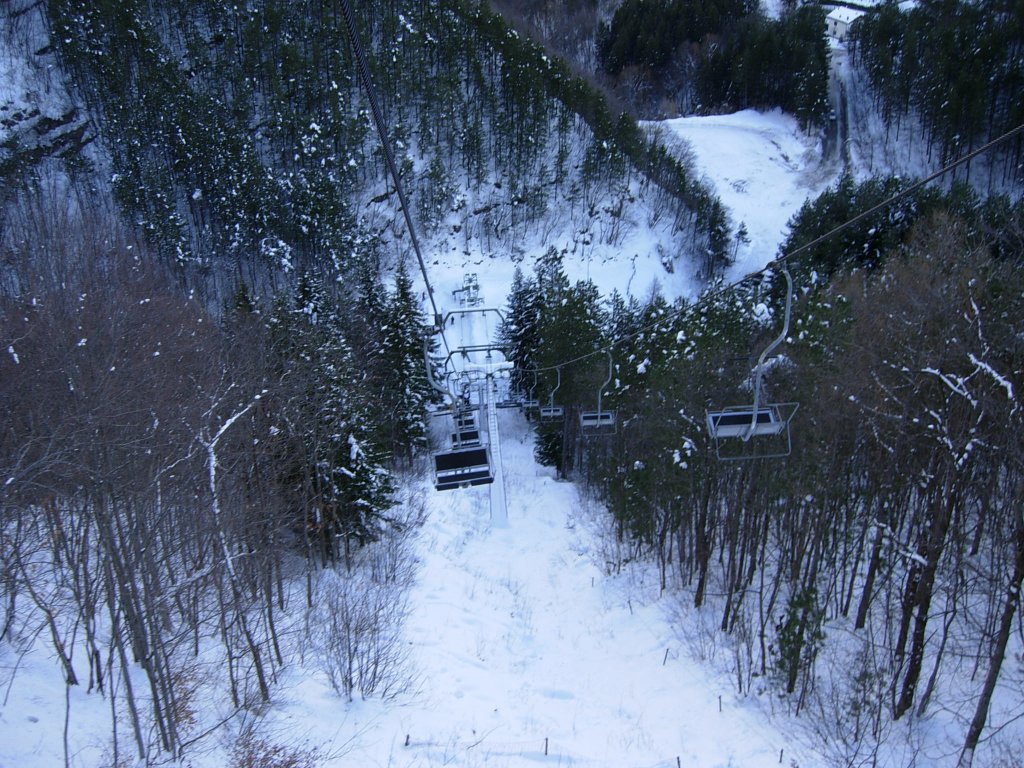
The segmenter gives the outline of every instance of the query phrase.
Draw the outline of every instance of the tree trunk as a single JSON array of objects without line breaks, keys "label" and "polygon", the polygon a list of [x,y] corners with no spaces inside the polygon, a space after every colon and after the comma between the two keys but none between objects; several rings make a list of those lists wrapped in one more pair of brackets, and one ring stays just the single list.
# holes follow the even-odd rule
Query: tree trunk
[{"label": "tree trunk", "polygon": [[884,536],[884,528],[877,524],[863,590],[860,599],[854,626],[856,630],[863,629],[865,625],[869,606],[871,602],[875,579],[880,560],[881,547]]},{"label": "tree trunk", "polygon": [[1024,579],[1024,522],[1018,521],[1016,536],[1016,549],[1013,575],[1007,588],[1002,615],[990,658],[990,666],[980,694],[976,710],[966,734],[964,746],[958,764],[958,768],[971,768],[975,751],[986,721],[990,704],[1000,672],[1008,642],[1013,626],[1013,620]]},{"label": "tree trunk", "polygon": [[[896,721],[912,707],[924,657],[927,640],[926,632],[938,564],[944,548],[952,512],[956,505],[957,491],[952,482],[947,482],[944,495],[933,504],[932,519],[925,536],[924,546],[918,553],[924,564],[919,566],[916,562],[912,568],[907,595],[909,601],[904,610],[904,616],[900,634],[902,639],[911,614],[915,614],[910,653],[907,657],[907,666],[900,695],[895,707],[893,716]],[[901,653],[903,647],[898,641],[897,654]]]}]

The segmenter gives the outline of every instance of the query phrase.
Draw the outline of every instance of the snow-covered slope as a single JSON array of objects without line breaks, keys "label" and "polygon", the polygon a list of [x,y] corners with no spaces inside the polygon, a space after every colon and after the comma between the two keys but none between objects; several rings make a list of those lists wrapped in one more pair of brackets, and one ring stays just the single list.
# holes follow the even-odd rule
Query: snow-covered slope
[{"label": "snow-covered slope", "polygon": [[[591,508],[570,486],[533,462],[531,434],[520,414],[502,412],[499,421],[505,510],[492,510],[490,488],[436,494],[426,481],[416,481],[429,513],[415,545],[420,565],[405,634],[415,689],[390,701],[346,701],[334,692],[312,657],[290,662],[259,725],[260,734],[275,744],[316,747],[323,766],[478,766],[570,765],[608,767],[778,765],[781,756],[806,768],[822,763],[766,717],[755,700],[736,698],[730,681],[698,663],[677,632],[673,600],[659,595],[657,576],[636,563],[620,568],[622,557],[602,532],[603,510]],[[815,176],[817,146],[787,116],[748,114],[672,121],[665,127],[691,141],[698,165],[723,198],[735,227],[744,221],[752,243],[739,250],[735,271],[746,272],[772,258],[789,215],[828,181]],[[35,643],[0,644],[0,768],[41,768],[54,765],[93,766],[111,761],[109,701],[81,686],[66,687],[42,633]],[[613,248],[599,231],[561,233],[561,241],[542,231],[521,246],[524,269],[551,244],[567,249],[566,269],[571,279],[592,278],[606,296],[613,289],[643,296],[655,283],[671,297],[694,293],[693,277],[681,269],[670,274],[663,265],[681,255],[658,253],[656,225],[640,221]],[[454,293],[467,273],[477,273],[485,306],[503,307],[515,264],[507,257],[439,244],[427,260],[442,312],[459,309]],[[3,102],[8,111],[25,111],[46,82],[40,71],[28,76],[22,62],[3,61]],[[195,766],[223,766],[236,721],[189,749],[188,761]],[[493,318],[478,317],[452,325],[452,342],[483,343],[494,337]],[[58,119],[69,102],[55,83],[41,114]],[[224,713],[207,701],[197,719],[213,723]]]},{"label": "snow-covered slope", "polygon": [[680,137],[694,154],[697,167],[727,208],[735,232],[742,223],[748,232],[749,243],[739,243],[729,277],[735,279],[760,268],[777,255],[777,248],[786,235],[786,223],[808,198],[814,198],[836,179],[838,168],[822,162],[820,138],[801,131],[795,118],[778,111],[767,113],[746,110],[735,114],[673,119],[647,125],[663,134],[671,146],[673,136]]},{"label": "snow-covered slope", "polygon": [[[407,631],[421,692],[410,700],[386,711],[371,709],[347,722],[344,737],[359,738],[350,758],[357,765],[525,766],[538,764],[595,766],[676,766],[676,757],[689,766],[776,765],[781,749],[803,766],[815,765],[808,755],[797,755],[790,741],[732,696],[728,683],[709,676],[681,649],[663,605],[657,601],[657,578],[639,569],[609,577],[588,506],[580,500],[573,485],[556,482],[551,472],[532,463],[532,439],[520,414],[505,413],[501,421],[509,526],[492,527],[488,489],[431,495],[430,515],[419,542],[421,569]],[[321,713],[323,734],[333,734],[339,714]],[[309,712],[301,720],[310,727]]]},{"label": "snow-covered slope", "polygon": [[[761,716],[752,702],[734,699],[731,683],[705,671],[681,645],[655,577],[638,566],[609,576],[610,556],[599,534],[601,513],[580,500],[574,486],[560,482],[533,462],[531,433],[519,413],[500,414],[504,489],[508,504],[508,526],[492,526],[489,488],[437,494],[424,482],[428,516],[417,545],[421,565],[406,634],[417,691],[387,704],[372,700],[349,703],[337,696],[312,664],[295,664],[277,691],[260,731],[279,743],[317,745],[326,765],[389,766],[560,764],[598,766],[775,765],[781,752],[795,757],[800,749]],[[675,122],[671,128],[693,136],[699,162],[758,240],[777,239],[788,210],[801,202],[801,159],[808,149],[784,116],[745,114],[738,117]],[[23,658],[4,645],[4,705],[0,712],[0,766],[48,766],[62,762],[65,712],[72,765],[93,766],[109,748],[109,711],[102,697],[73,687],[66,701],[58,667],[40,642]],[[461,286],[465,270],[478,273],[484,305],[502,307],[513,266],[510,261],[434,253],[429,264],[443,313],[461,306],[452,291]],[[595,260],[568,260],[573,277],[593,277],[605,293],[614,288],[640,293],[666,273],[656,257],[606,254]],[[452,344],[480,344],[494,338],[496,315],[457,318],[450,330]],[[225,754],[213,742],[194,753],[196,764],[221,765]],[[786,196],[769,197],[767,187],[791,189]],[[813,756],[800,755],[800,766],[815,765]],[[680,282],[671,293],[684,293],[687,286]]]}]

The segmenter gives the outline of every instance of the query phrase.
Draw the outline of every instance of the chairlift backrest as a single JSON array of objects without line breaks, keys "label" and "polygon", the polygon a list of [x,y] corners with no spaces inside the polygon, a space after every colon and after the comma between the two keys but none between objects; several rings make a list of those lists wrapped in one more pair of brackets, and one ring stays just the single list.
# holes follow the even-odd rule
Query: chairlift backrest
[{"label": "chairlift backrest", "polygon": [[435,489],[440,490],[448,490],[493,483],[494,478],[486,448],[478,447],[456,450],[435,454]]},{"label": "chairlift backrest", "polygon": [[480,431],[474,428],[460,431],[452,435],[452,445],[456,448],[462,447],[477,446],[481,445]]},{"label": "chairlift backrest", "polygon": [[559,405],[555,405],[555,395],[561,385],[560,367],[555,367],[556,375],[556,384],[549,395],[548,405],[539,407],[539,415],[542,420],[550,420],[559,419],[564,417],[564,407]]},{"label": "chairlift backrest", "polygon": [[717,412],[710,412],[706,415],[709,434],[715,438],[741,438],[752,436],[779,435],[788,423],[780,415],[777,408],[773,406],[765,406],[758,409],[739,407]]},{"label": "chairlift backrest", "polygon": [[585,428],[590,427],[611,426],[615,424],[615,411],[609,410],[607,411],[585,411],[580,413],[580,425]]},{"label": "chairlift backrest", "polygon": [[475,414],[473,412],[457,414],[454,419],[455,426],[457,430],[474,429],[477,427]]},{"label": "chairlift backrest", "polygon": [[549,405],[539,407],[539,414],[541,419],[558,419],[564,417],[564,408],[561,406],[555,406]]},{"label": "chairlift backrest", "polygon": [[612,427],[616,424],[615,411],[610,410],[606,411],[585,411],[580,413],[580,427],[585,430],[606,427]]}]

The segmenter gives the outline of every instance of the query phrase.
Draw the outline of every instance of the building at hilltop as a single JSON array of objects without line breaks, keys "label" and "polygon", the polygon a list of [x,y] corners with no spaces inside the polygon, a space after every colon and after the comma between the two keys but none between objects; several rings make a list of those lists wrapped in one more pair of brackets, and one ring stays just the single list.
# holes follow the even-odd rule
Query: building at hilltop
[{"label": "building at hilltop", "polygon": [[860,17],[864,15],[864,11],[854,9],[845,7],[839,7],[831,10],[826,17],[826,33],[839,42],[845,42],[848,36],[850,28]]}]

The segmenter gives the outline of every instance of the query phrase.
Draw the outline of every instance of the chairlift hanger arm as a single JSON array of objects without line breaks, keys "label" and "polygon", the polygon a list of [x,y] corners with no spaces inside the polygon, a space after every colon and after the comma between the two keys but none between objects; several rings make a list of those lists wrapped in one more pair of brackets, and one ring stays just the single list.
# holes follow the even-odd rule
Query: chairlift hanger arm
[{"label": "chairlift hanger arm", "polygon": [[764,369],[764,363],[768,355],[782,343],[788,335],[791,315],[793,288],[793,281],[787,265],[784,260],[780,266],[786,281],[787,291],[783,327],[779,335],[761,353],[756,364],[754,398],[750,424],[742,438],[745,442],[754,434],[757,428],[757,421],[760,408],[761,389]]},{"label": "chairlift hanger arm", "polygon": [[599,389],[597,397],[598,414],[602,413],[602,398],[603,390],[611,383],[613,376],[613,359],[610,349],[605,349],[608,361],[608,372],[607,377]]},{"label": "chairlift hanger arm", "polygon": [[[433,369],[430,359],[430,336],[424,336],[424,359],[427,378],[431,387],[447,398],[453,413],[457,408],[457,399],[453,392],[435,379]],[[447,366],[447,360],[445,365]]]}]

